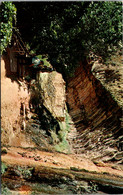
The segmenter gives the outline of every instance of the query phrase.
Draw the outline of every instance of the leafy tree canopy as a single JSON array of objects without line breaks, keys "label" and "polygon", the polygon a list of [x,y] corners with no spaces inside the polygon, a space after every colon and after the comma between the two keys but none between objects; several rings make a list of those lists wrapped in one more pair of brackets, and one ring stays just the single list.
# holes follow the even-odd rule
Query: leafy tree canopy
[{"label": "leafy tree canopy", "polygon": [[18,25],[20,30],[25,41],[29,44],[30,48],[38,54],[48,54],[51,62],[56,68],[57,70],[62,71],[66,70],[70,72],[74,69],[75,65],[79,61],[86,56],[91,52],[95,54],[103,57],[103,60],[111,54],[118,46],[121,40],[121,35],[122,31],[121,27],[122,21],[122,2],[20,2],[15,3],[18,11],[17,13]]},{"label": "leafy tree canopy", "polygon": [[1,55],[2,53],[10,42],[11,42],[12,32],[13,27],[13,23],[15,23],[16,19],[16,8],[14,4],[11,3],[13,2],[2,2],[0,6],[0,42],[1,40],[0,45],[0,51]]}]

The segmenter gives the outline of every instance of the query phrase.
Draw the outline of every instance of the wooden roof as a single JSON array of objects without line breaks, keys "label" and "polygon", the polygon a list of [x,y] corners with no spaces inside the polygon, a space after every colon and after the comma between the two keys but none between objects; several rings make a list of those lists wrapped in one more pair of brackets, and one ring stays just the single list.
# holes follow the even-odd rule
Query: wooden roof
[{"label": "wooden roof", "polygon": [[21,37],[20,32],[19,34],[19,30],[15,29],[13,31],[12,40],[13,52],[14,52],[22,56],[22,55],[25,56],[30,56],[29,50],[27,48]]}]

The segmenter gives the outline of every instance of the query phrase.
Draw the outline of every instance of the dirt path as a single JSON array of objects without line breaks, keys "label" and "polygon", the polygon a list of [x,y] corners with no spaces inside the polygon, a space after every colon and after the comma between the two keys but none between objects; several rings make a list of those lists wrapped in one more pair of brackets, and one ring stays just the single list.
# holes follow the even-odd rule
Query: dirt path
[{"label": "dirt path", "polygon": [[99,162],[96,164],[94,164],[91,160],[84,158],[77,157],[76,155],[68,155],[60,153],[53,153],[42,151],[37,150],[37,149],[32,151],[32,149],[25,149],[17,147],[9,147],[7,150],[7,154],[2,155],[2,159],[1,157],[2,162],[4,162],[9,165],[14,165],[39,167],[44,166],[48,167],[57,168],[71,169],[71,166],[73,169],[73,167],[77,169],[82,169],[86,170],[90,172],[104,173],[104,172],[111,175],[114,175],[123,177],[123,171],[121,166],[111,164],[107,164]]}]

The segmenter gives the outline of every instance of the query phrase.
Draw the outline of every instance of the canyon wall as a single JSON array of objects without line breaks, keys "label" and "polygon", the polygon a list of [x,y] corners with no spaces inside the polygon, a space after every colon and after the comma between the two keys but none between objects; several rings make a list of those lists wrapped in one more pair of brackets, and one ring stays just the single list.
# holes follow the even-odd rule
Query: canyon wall
[{"label": "canyon wall", "polygon": [[[29,83],[26,83],[25,80],[21,81],[15,76],[10,75],[12,78],[7,77],[6,72],[9,65],[9,59],[6,55],[6,58],[1,58],[1,116],[2,138],[2,144],[7,144],[17,146],[33,146],[37,145],[46,148],[48,143],[50,146],[55,146],[56,150],[64,152],[70,152],[71,144],[72,146],[71,151],[81,155],[94,159],[101,158],[105,161],[121,161],[123,146],[123,139],[121,125],[122,112],[120,107],[110,94],[103,86],[100,81],[95,78],[91,71],[91,67],[88,63],[80,64],[75,73],[74,77],[69,79],[67,83],[67,102],[69,114],[68,114],[66,104],[65,83],[61,75],[55,71],[49,72],[43,72],[39,71],[37,74],[37,80],[33,80]],[[69,141],[70,147],[68,144]]]},{"label": "canyon wall", "polygon": [[41,87],[43,99],[43,103],[46,108],[52,113],[53,117],[59,119],[59,121],[64,121],[65,119],[65,106],[66,102],[65,87],[65,83],[63,79],[61,74],[56,72],[57,71],[53,71],[51,72],[38,72],[37,75],[37,79],[40,87]]},{"label": "canyon wall", "polygon": [[67,89],[67,100],[69,108],[69,112],[72,118],[74,123],[77,130],[77,135],[79,136],[73,138],[73,150],[77,153],[81,154],[85,154],[92,158],[98,158],[102,157],[104,161],[113,160],[118,160],[118,155],[120,156],[122,148],[122,143],[123,139],[121,127],[121,120],[122,114],[121,109],[114,100],[111,95],[102,85],[99,80],[97,80],[92,74],[91,67],[86,61],[83,65],[82,62],[76,71],[73,78],[69,79]]},{"label": "canyon wall", "polygon": [[68,143],[66,139],[69,127],[68,120],[68,115],[66,105],[65,83],[61,74],[54,71],[50,72],[46,72],[36,71],[35,74],[36,79],[32,79],[28,82],[23,78],[19,78],[17,73],[17,71],[15,75],[8,71],[10,68],[10,59],[8,55],[4,55],[1,59],[1,113],[2,141],[2,145],[20,146],[27,147],[39,147],[45,149],[51,150],[55,147],[56,150],[64,152],[68,152],[69,147]]},{"label": "canyon wall", "polygon": [[28,90],[26,84],[23,82],[17,81],[15,78],[14,82],[11,78],[7,77],[7,69],[9,68],[10,64],[9,58],[7,56],[1,57],[1,138],[2,144],[12,145],[17,146],[31,146],[33,145],[28,138],[27,139],[23,133],[23,131],[25,124],[25,116],[21,114],[21,107],[23,104],[28,111],[29,108],[29,103],[30,95],[28,92]]},{"label": "canyon wall", "polygon": [[50,135],[52,140],[51,142],[54,146],[57,151],[64,152],[68,152],[69,150],[69,146],[67,140],[66,141],[68,130],[69,132],[69,124],[68,117],[69,117],[67,112],[66,101],[65,82],[62,77],[62,74],[59,73],[55,71],[47,72],[38,71],[36,75],[37,79],[36,80],[38,86],[34,93],[38,90],[40,91],[41,97],[37,104],[38,106],[39,104],[37,112],[40,120],[42,129],[45,129],[46,133]]}]

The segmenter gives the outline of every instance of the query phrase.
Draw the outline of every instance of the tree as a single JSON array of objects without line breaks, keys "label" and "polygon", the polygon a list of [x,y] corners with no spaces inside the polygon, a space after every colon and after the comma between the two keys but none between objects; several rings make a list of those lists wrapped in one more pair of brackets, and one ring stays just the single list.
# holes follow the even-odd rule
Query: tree
[{"label": "tree", "polygon": [[1,40],[0,45],[0,53],[2,54],[5,49],[10,42],[11,42],[12,32],[13,27],[13,23],[15,23],[16,19],[16,9],[15,5],[10,2],[2,2],[0,6],[0,42]]},{"label": "tree", "polygon": [[45,53],[49,55],[49,59],[56,69],[62,72],[66,71],[72,72],[76,64],[91,52],[93,52],[97,55],[101,56],[105,59],[118,47],[121,40],[121,35],[122,31],[121,27],[122,23],[122,3],[120,2],[56,2],[38,2],[32,3],[27,2],[25,3],[15,3],[18,9],[18,25],[23,37],[33,51],[34,50],[37,54]]}]

